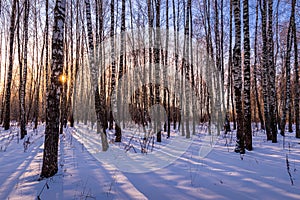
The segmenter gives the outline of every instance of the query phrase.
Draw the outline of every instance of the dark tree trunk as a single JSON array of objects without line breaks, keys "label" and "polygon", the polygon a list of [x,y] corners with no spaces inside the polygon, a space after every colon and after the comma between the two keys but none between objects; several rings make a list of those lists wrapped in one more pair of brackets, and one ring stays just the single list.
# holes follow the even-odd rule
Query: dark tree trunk
[{"label": "dark tree trunk", "polygon": [[[148,18],[149,28],[148,32],[149,36],[149,80],[152,80],[152,74],[153,56],[153,47],[152,49],[153,41],[152,35],[153,29],[154,18],[153,14],[154,15],[152,7],[152,0],[147,0],[147,6]],[[150,82],[149,91],[150,89],[150,106],[154,104],[154,97],[153,86]]]},{"label": "dark tree trunk", "polygon": [[265,131],[266,129],[267,140],[271,140],[272,138],[270,126],[270,116],[269,112],[270,108],[269,107],[270,103],[269,94],[269,78],[268,73],[269,75],[268,58],[268,47],[267,28],[267,0],[260,0],[261,13],[262,17],[262,38],[263,42],[262,69],[262,77],[263,91],[264,111]]},{"label": "dark tree trunk", "polygon": [[259,119],[261,124],[261,129],[265,129],[264,123],[263,116],[261,109],[261,105],[260,104],[258,88],[257,83],[257,73],[258,75],[257,66],[257,56],[258,58],[257,51],[257,41],[258,23],[258,1],[260,0],[257,0],[256,11],[256,15],[255,30],[255,34],[254,51],[254,65],[253,69],[254,73],[254,83],[255,95],[255,99],[257,107]]},{"label": "dark tree trunk", "polygon": [[293,102],[291,101],[289,106],[288,115],[289,115],[288,118],[288,132],[292,133],[293,131],[292,127],[293,123],[293,108],[292,110],[293,104],[292,106]]},{"label": "dark tree trunk", "polygon": [[[120,80],[122,78],[123,74],[124,55],[124,51],[125,35],[125,14],[126,4],[125,0],[122,0],[122,5],[121,24],[121,31],[120,46],[121,44],[120,51],[119,70],[119,75],[118,79]],[[122,136],[121,127],[121,121],[116,121],[115,130],[115,142],[121,142]],[[116,90],[117,92],[117,97],[116,101],[118,109],[122,107],[120,104],[122,96],[120,93],[120,90]],[[117,115],[119,120],[121,117],[120,115],[121,111],[118,111]]]},{"label": "dark tree trunk", "polygon": [[59,130],[59,126],[60,96],[62,88],[62,85],[59,79],[62,74],[63,70],[64,50],[63,52],[64,30],[65,12],[65,8],[66,0],[57,0],[54,11],[54,20],[52,42],[52,53],[51,76],[51,80],[49,89],[49,93],[47,97],[47,105],[46,122],[45,139],[44,146],[43,163],[41,175],[40,174],[41,178],[47,178],[52,176],[56,174],[58,170],[58,152]]},{"label": "dark tree trunk", "polygon": [[244,33],[244,123],[245,145],[246,149],[250,151],[253,149],[252,146],[252,132],[251,121],[252,123],[251,116],[251,80],[250,75],[251,77],[250,70],[250,43],[249,22],[249,4],[248,0],[243,0],[243,19],[244,29],[243,27]]},{"label": "dark tree trunk", "polygon": [[281,125],[281,129],[280,134],[283,136],[285,136],[285,130],[286,120],[286,116],[290,106],[291,97],[291,93],[290,72],[291,71],[290,66],[291,53],[292,45],[292,29],[294,18],[293,20],[294,16],[295,9],[292,8],[290,20],[287,36],[287,47],[285,60],[285,64],[286,82],[285,89],[286,93],[285,98],[283,104],[282,110]]},{"label": "dark tree trunk", "polygon": [[[110,5],[110,12],[111,16],[110,21],[110,42],[111,50],[110,54],[111,60],[111,79],[110,98],[114,98],[112,94],[115,88],[116,84],[116,67],[115,54],[114,35],[114,20],[115,22],[114,15],[114,0],[111,0]],[[109,125],[109,129],[112,130],[113,128],[113,121],[114,123],[113,115],[113,111],[111,106],[110,105],[110,110]],[[114,104],[116,103],[115,100],[117,99],[111,99],[112,103]]]},{"label": "dark tree trunk", "polygon": [[[299,102],[300,98],[299,79],[299,75],[298,56],[298,49],[296,25],[295,21],[295,17],[294,15],[293,22],[293,30],[294,48],[294,59],[295,79],[295,93],[294,102],[295,114],[296,134],[296,138],[300,138],[300,115]],[[292,9],[295,9],[296,4],[296,0],[293,0],[292,3]]]},{"label": "dark tree trunk", "polygon": [[[45,59],[45,75],[46,81],[45,79],[46,95],[46,99],[48,94],[49,88],[49,13],[48,15],[49,9],[49,4],[48,0],[45,1],[46,12],[46,16],[45,26],[46,30],[45,31],[46,48]],[[47,112],[47,107],[46,105],[45,112],[46,114]],[[47,103],[47,98],[46,101]]]},{"label": "dark tree trunk", "polygon": [[[177,35],[176,30],[177,31],[179,27],[178,26],[179,20],[177,20],[177,25],[176,22],[176,13],[175,0],[172,0],[173,14],[174,33],[174,37],[175,59],[175,69],[176,71],[174,79],[174,85],[175,89],[177,89],[177,85],[178,75],[177,70],[178,72],[178,54],[177,39]],[[175,107],[176,109],[176,100],[175,93],[174,93],[172,98],[173,114],[173,129],[176,130],[177,117],[177,113]]]},{"label": "dark tree trunk", "polygon": [[[229,41],[229,54],[228,69],[228,103],[227,101],[228,107],[228,113],[229,111],[229,106],[230,102],[229,101],[231,101],[232,111],[231,110],[232,114],[233,128],[235,131],[236,127],[236,119],[235,114],[234,97],[234,91],[233,84],[234,86],[233,79],[233,67],[232,50],[232,29],[233,31],[232,25],[232,21],[233,15],[232,17],[233,9],[232,0],[230,0],[230,19]],[[230,97],[229,94],[229,90],[230,92]]]},{"label": "dark tree trunk", "polygon": [[5,98],[5,106],[4,125],[4,130],[8,130],[10,127],[10,109],[11,99],[10,101],[11,95],[11,87],[12,79],[13,61],[14,43],[15,27],[16,9],[17,1],[15,0],[13,0],[10,23],[10,35],[9,54],[9,63],[7,75],[6,91]]},{"label": "dark tree trunk", "polygon": [[168,66],[168,55],[169,31],[169,21],[168,17],[169,13],[169,2],[170,1],[166,0],[166,36],[165,49],[164,60],[163,77],[164,92],[163,93],[163,103],[165,110],[166,108],[167,114],[167,120],[164,124],[164,132],[168,131],[167,130],[167,124],[169,121],[169,112],[167,106],[167,90],[168,84],[167,75],[167,71],[166,66]]},{"label": "dark tree trunk", "polygon": [[[155,72],[156,85],[155,88],[155,100],[156,104],[160,104],[160,91],[159,85],[156,84],[159,83],[160,77],[160,72],[159,74],[160,68],[160,49],[161,45],[160,40],[160,18],[161,0],[157,0],[156,3],[156,21],[155,32],[156,34],[154,54]],[[160,113],[159,106],[157,106],[157,116],[158,118],[154,120],[157,122],[155,126],[156,127],[157,141],[157,142],[161,142],[161,125],[159,113]]]},{"label": "dark tree trunk", "polygon": [[239,116],[237,118],[237,146],[235,150],[237,152],[241,153],[241,154],[245,153],[244,147],[243,118],[242,94],[242,76],[241,69],[242,71],[241,62],[241,26],[240,5],[240,1],[238,0],[233,0],[234,19],[235,23],[235,44],[233,54],[233,63],[234,69],[233,67],[234,81],[235,100],[236,108],[236,112]]},{"label": "dark tree trunk", "polygon": [[20,70],[20,77],[22,77],[22,79],[20,81],[20,123],[21,139],[23,139],[27,133],[26,126],[26,113],[25,102],[26,92],[25,87],[26,89],[27,71],[27,56],[28,36],[28,23],[29,19],[30,3],[28,0],[25,0],[24,5],[25,10],[24,17],[24,50],[23,59],[24,65],[22,70]]},{"label": "dark tree trunk", "polygon": [[273,143],[277,143],[277,122],[276,113],[277,108],[276,103],[276,80],[275,82],[276,75],[276,71],[274,61],[274,51],[273,34],[273,30],[272,32],[273,26],[273,0],[269,0],[268,3],[268,50],[269,56],[268,54],[269,79],[269,85],[268,83],[269,91],[269,110],[270,124],[270,128],[272,140]]}]

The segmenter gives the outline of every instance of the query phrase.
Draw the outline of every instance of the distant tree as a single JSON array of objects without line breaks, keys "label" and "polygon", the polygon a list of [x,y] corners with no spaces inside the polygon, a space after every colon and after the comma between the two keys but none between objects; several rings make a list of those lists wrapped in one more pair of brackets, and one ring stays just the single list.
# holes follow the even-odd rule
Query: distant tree
[{"label": "distant tree", "polygon": [[292,7],[290,19],[287,36],[287,40],[286,41],[287,43],[285,59],[285,72],[286,76],[285,93],[286,93],[285,98],[283,103],[281,121],[281,129],[280,134],[283,136],[285,136],[285,130],[286,120],[286,116],[290,106],[291,100],[291,84],[290,80],[291,72],[291,65],[290,67],[291,62],[291,58],[292,42],[292,29],[295,13],[294,15],[295,10],[294,7]]},{"label": "distant tree", "polygon": [[95,64],[95,54],[93,38],[92,32],[91,11],[90,2],[89,0],[85,0],[86,8],[87,30],[88,28],[88,38],[89,58],[89,62],[91,80],[94,96],[94,101],[97,120],[97,132],[101,131],[102,150],[106,152],[108,148],[108,144],[106,132],[106,127],[105,122],[106,124],[106,120],[105,116],[104,119],[102,116],[104,112],[104,102],[101,97],[99,89],[98,80],[98,70]]},{"label": "distant tree", "polygon": [[[206,50],[207,58],[208,56],[211,60],[212,59],[214,58],[212,40],[211,19],[211,14],[210,1],[206,0],[204,2],[204,23],[203,23],[205,31]],[[211,79],[209,79],[205,84],[205,92],[204,92],[206,112],[206,120],[209,121],[211,120],[210,105],[210,100],[211,102],[210,95],[211,95],[210,92],[209,88],[211,88]],[[205,71],[207,71],[206,74],[209,70],[209,69]]]},{"label": "distant tree", "polygon": [[[72,52],[70,56],[70,63],[71,61],[70,68],[70,73],[69,77],[70,81],[70,84],[68,92],[68,99],[66,113],[67,114],[66,118],[70,121],[70,127],[74,127],[74,106],[76,91],[76,84],[78,68],[77,69],[78,65],[78,60],[77,56],[79,55],[79,45],[77,44],[77,40],[79,43],[79,34],[80,36],[78,29],[78,5],[77,7],[78,0],[77,0],[75,4],[75,6],[71,1],[70,17],[71,15],[70,22],[70,29],[69,34],[71,46],[70,44],[70,51]],[[73,56],[74,49],[73,36],[74,32],[73,31],[73,15],[75,15],[76,21],[75,23],[76,29],[75,36],[76,40],[75,59]],[[75,14],[74,13],[73,9],[74,11],[75,9]],[[74,6],[75,8],[74,10],[73,8]],[[72,61],[75,60],[75,62]]]},{"label": "distant tree", "polygon": [[254,48],[254,63],[253,70],[254,78],[253,78],[255,94],[255,100],[258,114],[261,125],[261,129],[265,129],[264,124],[263,114],[262,114],[260,101],[259,96],[258,86],[257,81],[258,70],[257,66],[258,62],[258,48],[257,50],[258,42],[258,16],[259,0],[257,0],[256,5],[256,14],[255,27],[255,31]]},{"label": "distant tree", "polygon": [[11,93],[12,73],[13,68],[14,50],[14,43],[15,27],[16,9],[17,1],[15,0],[13,0],[12,9],[11,9],[10,28],[10,33],[9,54],[9,64],[8,68],[7,77],[6,81],[7,81],[6,85],[5,104],[4,126],[4,129],[7,130],[10,128],[10,115],[11,97]]},{"label": "distant tree", "polygon": [[[62,89],[60,101],[60,134],[63,134],[63,128],[66,127],[67,123],[67,104],[68,98],[67,94],[69,74],[69,65],[72,65],[72,60],[70,63],[69,56],[70,58],[69,53],[71,51],[70,46],[72,46],[72,43],[68,36],[68,31],[70,24],[69,19],[73,17],[74,16],[70,17],[69,14],[69,10],[72,10],[72,2],[71,0],[69,5],[69,2],[66,2],[65,22],[64,36],[65,34],[64,41],[64,52],[65,50],[64,59],[64,63],[63,74],[61,78],[62,84]],[[72,52],[71,55],[73,54]]]},{"label": "distant tree", "polygon": [[[185,94],[186,108],[184,108],[185,114],[185,119],[186,127],[185,125],[186,131],[186,138],[190,138],[190,130],[189,126],[190,120],[190,112],[189,114],[190,106],[190,93],[191,91],[189,90],[190,86],[189,84],[190,82],[190,66],[189,59],[190,53],[189,55],[190,39],[189,41],[190,33],[190,16],[191,0],[188,0],[187,5],[186,12],[185,25],[185,29],[184,33],[185,37],[183,53],[183,57],[182,62],[183,69],[181,69],[185,71]],[[184,123],[183,121],[182,124]]]},{"label": "distant tree", "polygon": [[221,70],[221,54],[220,41],[220,37],[219,20],[219,4],[218,0],[215,0],[214,3],[215,21],[214,25],[215,35],[215,47],[216,51],[215,56],[215,60],[216,66],[219,71],[221,71],[221,74],[223,74],[222,68]]},{"label": "distant tree", "polygon": [[[147,0],[147,6],[148,22],[149,46],[149,80],[152,80],[152,69],[153,51],[153,31],[154,15],[153,9],[152,0]],[[150,105],[153,105],[154,103],[154,97],[153,86],[150,82],[149,91],[150,89]]]},{"label": "distant tree", "polygon": [[[101,100],[102,117],[103,121],[103,129],[105,129],[105,131],[108,127],[108,119],[107,121],[108,114],[108,110],[106,105],[106,101],[108,93],[106,87],[107,83],[106,78],[106,70],[103,66],[106,57],[102,56],[102,51],[104,55],[105,53],[105,49],[102,44],[99,46],[100,58],[100,62],[102,65],[101,71],[103,75],[101,79],[101,90],[100,94]],[[105,21],[104,20],[104,14],[105,16],[103,0],[99,0],[99,31],[100,41],[101,41],[105,38],[104,35],[104,25]]]},{"label": "distant tree", "polygon": [[[233,28],[232,27],[233,9],[232,0],[230,0],[230,9],[229,32],[229,48],[228,73],[228,83],[229,81],[228,91],[230,91],[230,98],[232,110],[233,128],[234,129],[236,129],[236,120],[234,98],[234,90],[233,71],[233,64],[232,45],[232,32]],[[229,109],[229,103],[230,105],[229,98],[229,94],[228,96],[228,103],[227,101],[228,106],[227,106]]]},{"label": "distant tree", "polygon": [[[166,19],[166,35],[165,48],[165,52],[163,55],[164,58],[163,59],[164,66],[166,66],[168,65],[168,54],[169,36],[169,2],[170,1],[166,0],[166,11],[165,15]],[[167,71],[166,67],[164,67],[163,70],[163,88],[164,86],[163,93],[163,105],[166,110],[168,109],[167,106],[167,90],[166,88],[168,84],[167,83]],[[168,131],[167,130],[167,122],[165,122],[164,125],[164,132]],[[169,120],[169,112],[167,112],[168,118]]]},{"label": "distant tree", "polygon": [[[44,82],[45,86],[45,94],[46,92],[45,98],[46,96],[45,100],[47,103],[47,97],[50,83],[49,85],[49,81],[50,79],[49,77],[49,73],[50,69],[49,64],[49,0],[46,0],[45,3],[45,12],[46,10],[45,17],[45,49],[45,63],[44,70],[45,78]],[[45,113],[47,113],[46,108],[47,110],[47,106],[45,106]],[[45,117],[44,115],[43,120]]]},{"label": "distant tree", "polygon": [[74,127],[74,116],[76,91],[78,90],[76,89],[77,83],[77,79],[79,67],[80,47],[80,26],[81,26],[79,18],[79,12],[80,12],[79,8],[80,4],[79,5],[79,0],[77,0],[76,3],[76,25],[75,23],[76,29],[76,49],[75,60],[75,64],[74,62],[75,67],[74,71],[71,77],[71,79],[70,94],[72,99],[70,105],[71,106],[69,116],[70,123],[70,127]]},{"label": "distant tree", "polygon": [[[175,56],[174,54],[175,60],[174,62],[175,66],[175,70],[178,71],[178,60],[179,56],[178,51],[178,33],[177,35],[179,29],[179,25],[178,14],[177,17],[177,22],[176,19],[176,13],[175,0],[172,0],[173,19],[174,33],[174,40]],[[177,113],[175,108],[176,102],[176,97],[174,92],[172,99],[173,111],[172,113],[173,117],[173,129],[176,129],[177,117]],[[176,73],[174,79],[174,90],[177,89],[178,75],[178,73]],[[179,6],[179,4],[176,5]],[[176,10],[178,11],[177,13],[180,11]]]},{"label": "distant tree", "polygon": [[48,89],[49,83],[49,0],[46,0],[45,2],[46,6],[45,4],[46,11],[45,22],[45,30],[46,28],[45,33],[46,47],[45,60],[46,58],[45,63],[45,71],[46,81],[45,79],[46,87],[46,94],[47,94],[49,87]]},{"label": "distant tree", "polygon": [[29,0],[25,0],[24,5],[24,44],[23,63],[23,70],[21,66],[20,67],[20,109],[20,130],[21,138],[22,140],[27,133],[26,128],[26,112],[25,103],[26,91],[27,71],[27,67],[28,41],[28,25],[30,8],[30,4]]},{"label": "distant tree", "polygon": [[230,109],[230,98],[232,91],[230,91],[231,87],[231,78],[232,60],[232,1],[230,0],[230,4],[229,22],[229,47],[228,52],[228,67],[227,88],[227,104],[226,106],[227,108],[228,113]]},{"label": "distant tree", "polygon": [[[110,95],[108,95],[112,98],[113,97],[112,92],[114,91],[116,84],[116,68],[115,49],[115,42],[114,37],[115,19],[115,5],[114,0],[111,0],[110,5],[110,45],[111,51],[110,49],[111,67],[111,82]],[[109,128],[110,130],[113,129],[113,121],[114,123],[113,115],[113,111],[111,106],[110,105],[109,122]],[[115,99],[112,99],[113,104],[115,104]]]},{"label": "distant tree", "polygon": [[47,97],[47,104],[46,123],[45,136],[44,149],[42,171],[40,177],[43,178],[47,178],[52,176],[56,174],[58,170],[58,152],[59,130],[59,124],[60,102],[60,97],[62,89],[62,82],[59,80],[63,72],[64,50],[63,43],[64,45],[64,30],[65,12],[65,8],[66,0],[57,0],[54,10],[54,20],[52,42],[52,50],[51,73],[50,84],[49,89],[49,93]]},{"label": "distant tree", "polygon": [[35,34],[36,52],[36,75],[34,83],[34,91],[32,95],[34,95],[34,97],[32,97],[33,103],[33,117],[32,121],[34,122],[34,129],[37,129],[38,124],[39,120],[39,116],[40,110],[39,108],[40,104],[40,95],[41,87],[42,71],[43,67],[42,66],[44,53],[46,38],[44,36],[42,41],[43,41],[41,50],[40,52],[39,48],[38,25],[38,20],[39,16],[38,13],[37,1],[35,1],[34,10],[34,24]]},{"label": "distant tree", "polygon": [[[294,72],[295,80],[295,87],[294,85],[295,91],[294,104],[295,110],[295,114],[296,132],[296,138],[300,138],[300,115],[299,101],[300,99],[300,91],[299,86],[300,88],[299,82],[299,78],[298,53],[297,29],[295,21],[295,17],[294,15],[293,20],[293,30],[294,48],[294,66],[295,74]],[[296,0],[292,0],[292,9],[295,9],[296,4]],[[295,12],[293,14],[295,15]]]},{"label": "distant tree", "polygon": [[[156,85],[155,90],[155,100],[156,104],[160,104],[160,89],[158,84],[160,79],[160,47],[161,43],[160,22],[160,14],[161,4],[161,0],[157,0],[155,6],[156,4],[156,14],[155,37],[156,35],[155,42],[154,56],[155,70],[155,80]],[[156,127],[155,129],[157,136],[157,142],[161,142],[161,130],[160,117],[158,113],[160,113],[160,108],[161,107],[157,106],[157,111],[156,111],[158,115],[157,116],[158,118],[154,120],[158,123],[154,126]]]},{"label": "distant tree", "polygon": [[[120,44],[120,48],[119,67],[119,73],[118,80],[120,80],[122,78],[123,74],[124,56],[125,35],[126,26],[125,15],[126,8],[126,4],[125,0],[122,0],[122,4],[121,23],[121,33]],[[115,124],[115,142],[121,142],[122,136],[121,128],[119,125],[120,121]],[[117,103],[119,109],[121,106],[120,104],[122,96],[118,90],[117,91]],[[116,113],[119,115],[120,113],[121,112]],[[117,118],[120,119],[120,116]]]},{"label": "distant tree", "polygon": [[[163,70],[164,88],[164,108],[167,109],[167,121],[164,126],[164,131],[167,131],[167,136],[169,139],[170,135],[170,123],[171,118],[170,107],[170,92],[168,92],[166,88],[168,87],[167,69],[165,66]],[[169,53],[168,55],[169,47],[169,0],[166,0],[166,37],[165,46],[166,50],[165,54],[164,65],[167,66],[168,64],[168,59]]]}]

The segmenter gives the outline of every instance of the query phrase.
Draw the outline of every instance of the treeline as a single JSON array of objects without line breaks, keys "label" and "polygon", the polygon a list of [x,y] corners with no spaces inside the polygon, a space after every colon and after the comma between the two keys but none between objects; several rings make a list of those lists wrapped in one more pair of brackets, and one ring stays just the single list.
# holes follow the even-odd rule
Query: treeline
[{"label": "treeline", "polygon": [[[92,0],[58,1],[0,0],[1,33],[0,38],[0,77],[0,121],[5,129],[9,129],[11,120],[19,121],[22,139],[26,134],[26,123],[33,122],[37,126],[38,122],[49,121],[49,98],[59,98],[56,103],[61,133],[67,121],[73,126],[75,121],[86,123],[90,121],[97,123],[98,132],[102,134],[103,150],[108,148],[105,133],[107,128],[116,130],[116,141],[120,142],[122,138],[122,126],[127,123],[123,116],[129,113],[132,121],[143,125],[155,122],[157,141],[160,141],[162,129],[170,134],[171,128],[179,128],[186,137],[196,133],[196,126],[200,123],[218,121],[218,125],[222,124],[226,113],[237,130],[238,142],[236,151],[244,154],[244,148],[252,151],[252,122],[261,123],[259,127],[265,130],[267,139],[277,143],[277,131],[284,135],[286,123],[289,131],[292,131],[292,124],[296,124],[296,137],[300,138],[299,119],[299,71],[298,54],[299,32],[297,28],[299,24],[299,6],[296,0],[287,1],[273,0],[216,0],[212,1],[204,0],[195,1],[187,0],[158,0],[136,1]],[[165,109],[167,118],[161,125],[161,119],[154,120],[150,118],[151,105],[160,104]],[[63,51],[56,57],[57,46]],[[63,9],[57,7],[60,3],[65,4]],[[114,111],[112,104],[118,108],[118,112]],[[120,86],[122,90],[114,94]],[[157,106],[157,113],[162,108]],[[140,71],[135,70],[140,67]]]}]

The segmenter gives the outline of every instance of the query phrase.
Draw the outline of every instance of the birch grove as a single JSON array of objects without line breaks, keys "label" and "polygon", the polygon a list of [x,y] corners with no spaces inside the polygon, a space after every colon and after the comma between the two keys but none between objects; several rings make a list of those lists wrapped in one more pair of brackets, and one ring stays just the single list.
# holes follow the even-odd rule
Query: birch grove
[{"label": "birch grove", "polygon": [[256,149],[252,142],[252,138],[256,131],[262,130],[265,134],[265,139],[273,143],[278,143],[278,133],[286,138],[287,132],[295,132],[295,137],[300,138],[299,77],[299,6],[297,1],[265,0],[201,0],[197,1],[185,0],[149,0],[145,1],[87,0],[67,1],[63,0],[49,1],[11,0],[13,1],[0,1],[0,21],[1,25],[0,38],[0,123],[7,132],[18,129],[18,138],[22,140],[22,145],[29,137],[27,130],[39,131],[38,127],[45,125],[45,147],[41,177],[52,177],[57,171],[57,159],[59,138],[69,127],[86,126],[99,135],[99,150],[107,151],[111,145],[123,145],[130,131],[136,133],[132,139],[140,137],[142,146],[151,141],[155,145],[171,140],[175,133],[186,139],[192,139],[203,127],[207,128],[208,136],[216,129],[217,135],[225,134],[223,125],[227,119],[230,123],[230,129],[236,143],[235,152],[243,154]]}]

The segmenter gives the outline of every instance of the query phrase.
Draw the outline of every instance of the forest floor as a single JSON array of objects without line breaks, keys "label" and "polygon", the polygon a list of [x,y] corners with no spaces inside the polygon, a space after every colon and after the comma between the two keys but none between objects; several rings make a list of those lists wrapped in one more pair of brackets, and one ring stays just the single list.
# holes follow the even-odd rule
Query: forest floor
[{"label": "forest floor", "polygon": [[[113,143],[111,139],[109,151],[105,153],[101,152],[100,136],[86,125],[80,124],[73,128],[66,128],[64,134],[60,135],[59,152],[59,171],[54,177],[38,181],[42,165],[44,135],[44,128],[42,124],[35,132],[28,126],[28,134],[25,140],[18,140],[18,130],[15,126],[8,131],[0,130],[0,199],[60,199],[193,199],[300,199],[300,140],[295,138],[293,133],[288,133],[284,138],[278,135],[278,143],[272,143],[266,140],[266,137],[262,131],[255,131],[253,138],[253,150],[243,155],[234,153],[235,141],[235,132],[226,136],[220,135],[213,146],[204,157],[200,156],[205,138],[205,129],[197,128],[198,134],[187,145],[182,154],[170,153],[174,148],[167,148],[174,137],[167,139],[165,133],[161,144],[149,142],[141,153],[142,141],[137,137],[125,137],[122,143]],[[151,167],[142,165],[138,161],[142,159],[153,161]],[[119,154],[121,150],[129,162],[124,165],[120,165],[122,158]],[[165,156],[158,161],[151,157],[155,152]],[[127,133],[139,131],[132,127]],[[109,139],[113,138],[113,133],[109,131]],[[167,157],[168,153],[173,155]],[[172,132],[172,136],[176,133]]]}]

